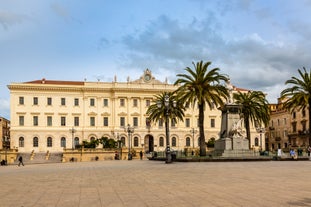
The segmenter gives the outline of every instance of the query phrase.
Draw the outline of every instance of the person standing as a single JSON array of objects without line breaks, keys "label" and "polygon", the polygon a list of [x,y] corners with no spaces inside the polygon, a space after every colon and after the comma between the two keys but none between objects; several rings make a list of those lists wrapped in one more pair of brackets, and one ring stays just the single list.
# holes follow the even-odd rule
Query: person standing
[{"label": "person standing", "polygon": [[309,160],[311,160],[311,146],[309,144],[308,151]]},{"label": "person standing", "polygon": [[19,156],[19,160],[18,158],[19,161],[18,166],[20,166],[22,164],[24,167],[23,160],[22,156]]},{"label": "person standing", "polygon": [[141,150],[140,152],[140,160],[142,160],[143,156],[143,152]]}]

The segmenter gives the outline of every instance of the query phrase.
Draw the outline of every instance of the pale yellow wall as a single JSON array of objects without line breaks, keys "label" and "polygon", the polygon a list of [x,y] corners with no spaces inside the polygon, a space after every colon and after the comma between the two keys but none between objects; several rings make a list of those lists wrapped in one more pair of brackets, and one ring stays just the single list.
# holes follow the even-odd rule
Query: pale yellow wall
[{"label": "pale yellow wall", "polygon": [[[72,135],[70,131],[74,124],[74,116],[80,116],[80,126],[73,128],[76,129],[75,137],[79,137],[80,143],[84,140],[90,140],[91,137],[100,138],[103,136],[114,138],[118,137],[125,137],[126,142],[124,146],[128,147],[128,135],[120,125],[120,116],[125,117],[125,125],[129,124],[133,127],[133,117],[138,117],[138,127],[135,128],[132,138],[139,137],[139,147],[146,146],[145,137],[151,134],[154,138],[155,150],[164,150],[164,147],[159,147],[159,137],[165,137],[165,127],[159,128],[158,123],[152,123],[150,129],[147,128],[145,123],[147,107],[146,100],[150,100],[150,104],[155,95],[164,91],[173,91],[178,87],[171,84],[163,83],[154,79],[149,82],[145,82],[141,79],[135,81],[122,83],[114,82],[109,83],[97,82],[85,82],[84,85],[65,85],[57,84],[13,83],[9,85],[11,97],[11,148],[17,148],[21,152],[30,152],[33,150],[36,152],[59,152],[64,150],[60,145],[60,138],[65,136],[67,149],[72,147]],[[191,138],[191,147],[193,146],[191,128],[193,127],[197,130],[194,141],[194,146],[198,147],[198,138],[199,134],[197,126],[198,112],[197,107],[189,107],[185,113],[185,119],[190,118],[190,127],[185,127],[185,123],[180,121],[175,126],[170,128],[170,137],[177,137],[177,146],[171,148],[174,150],[183,149],[186,145],[186,136]],[[212,110],[207,109],[205,112],[205,136],[206,142],[211,138],[219,139],[221,119],[221,112],[216,108]],[[103,116],[109,116],[109,127],[103,127]],[[33,147],[32,139],[36,136],[39,138],[39,147]],[[53,147],[47,147],[46,138],[51,136],[53,140]],[[39,116],[39,126],[33,126],[33,115]],[[24,126],[19,126],[19,115],[25,115]],[[66,126],[60,126],[60,116],[66,116]],[[19,137],[25,137],[24,147],[19,147],[18,141]],[[52,116],[53,122],[53,126],[47,126],[47,116]],[[215,128],[210,128],[210,122],[211,118],[215,118]],[[95,116],[95,126],[90,126],[90,117]],[[52,106],[47,106],[47,96],[52,98]],[[61,106],[60,99],[66,97],[66,106]],[[33,105],[33,97],[38,97],[39,105]],[[20,96],[24,97],[24,105],[18,105]],[[74,98],[79,98],[79,106],[74,106]],[[103,107],[103,99],[108,99],[108,107]],[[90,99],[95,98],[95,106],[90,106]],[[132,106],[135,98],[139,101],[137,107]],[[124,107],[120,107],[120,99],[124,99],[125,103]],[[256,136],[256,131],[253,131],[252,137]]]}]

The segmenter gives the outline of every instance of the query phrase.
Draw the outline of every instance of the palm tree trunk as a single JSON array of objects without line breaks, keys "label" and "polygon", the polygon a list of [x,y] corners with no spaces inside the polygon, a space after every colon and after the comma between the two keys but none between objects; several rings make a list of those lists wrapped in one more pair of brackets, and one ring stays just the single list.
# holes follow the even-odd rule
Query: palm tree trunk
[{"label": "palm tree trunk", "polygon": [[199,125],[200,137],[199,141],[200,139],[200,156],[206,156],[206,146],[205,142],[204,127],[204,106],[203,104],[199,104]]},{"label": "palm tree trunk", "polygon": [[249,149],[251,149],[251,141],[250,126],[249,117],[247,116],[245,117],[245,121],[246,135],[247,140],[248,138],[249,144]]}]

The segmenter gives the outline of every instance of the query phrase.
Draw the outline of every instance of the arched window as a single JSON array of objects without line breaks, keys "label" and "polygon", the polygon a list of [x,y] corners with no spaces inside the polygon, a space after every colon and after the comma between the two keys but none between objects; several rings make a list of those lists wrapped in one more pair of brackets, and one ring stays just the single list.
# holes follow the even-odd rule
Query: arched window
[{"label": "arched window", "polygon": [[172,137],[172,146],[175,147],[176,147],[176,137]]},{"label": "arched window", "polygon": [[52,147],[52,139],[53,138],[49,137],[47,139],[47,147]]},{"label": "arched window", "polygon": [[75,147],[79,145],[79,139],[80,138],[76,137],[74,139],[74,148],[77,148]]},{"label": "arched window", "polygon": [[162,147],[164,146],[164,139],[165,138],[161,137],[159,139],[159,146]]},{"label": "arched window", "polygon": [[24,147],[24,137],[19,137],[19,147]]},{"label": "arched window", "polygon": [[61,147],[64,147],[65,149],[66,145],[66,138],[65,137],[61,137]]},{"label": "arched window", "polygon": [[91,143],[93,141],[95,141],[95,137],[91,137],[90,139]]},{"label": "arched window", "polygon": [[121,137],[121,140],[122,146],[125,146],[125,137]]},{"label": "arched window", "polygon": [[190,145],[190,138],[188,136],[186,139],[186,146],[189,147]]},{"label": "arched window", "polygon": [[38,147],[38,137],[34,137],[33,140],[33,147]]},{"label": "arched window", "polygon": [[139,142],[138,137],[134,137],[134,147],[138,147],[139,146]]},{"label": "arched window", "polygon": [[258,146],[259,144],[258,138],[255,138],[255,146]]}]

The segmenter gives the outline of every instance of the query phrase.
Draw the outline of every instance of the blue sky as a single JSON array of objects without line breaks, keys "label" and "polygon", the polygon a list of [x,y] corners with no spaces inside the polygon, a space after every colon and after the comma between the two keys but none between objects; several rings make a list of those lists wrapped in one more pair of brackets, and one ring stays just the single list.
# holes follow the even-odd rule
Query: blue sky
[{"label": "blue sky", "polygon": [[114,76],[118,76],[118,81],[126,81],[128,75],[131,80],[138,79],[146,68],[150,69],[156,78],[163,81],[167,78],[171,84],[176,80],[176,74],[184,72],[184,68],[200,60],[213,62],[211,68],[218,67],[221,73],[229,75],[232,83],[238,87],[254,90],[260,90],[266,93],[270,103],[276,102],[281,90],[285,88],[285,81],[298,74],[296,69],[304,67],[311,68],[311,43],[309,39],[311,35],[311,1],[305,0],[194,0],[92,0],[88,1],[74,0],[61,1],[57,0],[0,0],[0,65],[2,74],[0,78],[0,115],[9,119],[9,92],[7,85],[13,82],[23,82],[45,78],[55,80],[69,80],[108,81],[112,81]]}]

